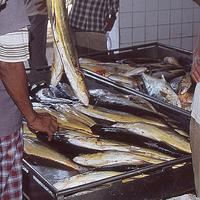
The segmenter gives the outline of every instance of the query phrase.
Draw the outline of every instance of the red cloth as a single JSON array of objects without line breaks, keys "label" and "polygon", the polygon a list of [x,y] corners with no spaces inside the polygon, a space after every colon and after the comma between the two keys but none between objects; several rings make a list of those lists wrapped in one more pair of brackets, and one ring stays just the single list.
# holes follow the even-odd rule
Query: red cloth
[{"label": "red cloth", "polygon": [[17,132],[5,137],[0,137],[0,200],[22,200],[22,167],[23,147],[23,142],[22,135],[19,130]]}]

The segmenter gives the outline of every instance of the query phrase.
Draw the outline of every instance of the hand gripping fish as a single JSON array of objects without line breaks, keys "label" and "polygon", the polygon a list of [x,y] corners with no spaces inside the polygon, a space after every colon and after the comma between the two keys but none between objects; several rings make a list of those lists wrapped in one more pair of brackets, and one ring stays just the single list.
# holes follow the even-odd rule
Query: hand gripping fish
[{"label": "hand gripping fish", "polygon": [[51,82],[52,85],[57,85],[61,79],[63,71],[64,71],[75,94],[81,102],[85,105],[89,105],[89,96],[84,80],[83,74],[82,74],[77,55],[72,43],[70,36],[70,30],[68,22],[68,16],[65,1],[61,0],[47,0],[48,12],[51,24],[53,34],[54,42],[54,59],[52,67]]}]

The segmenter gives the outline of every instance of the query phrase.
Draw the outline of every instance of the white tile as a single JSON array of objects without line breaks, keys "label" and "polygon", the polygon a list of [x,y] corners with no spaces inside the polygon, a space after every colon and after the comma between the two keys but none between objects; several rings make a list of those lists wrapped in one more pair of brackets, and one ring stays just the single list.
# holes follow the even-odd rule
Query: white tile
[{"label": "white tile", "polygon": [[196,8],[194,8],[194,21],[196,22],[200,22],[200,7]]},{"label": "white tile", "polygon": [[170,44],[170,40],[168,39],[164,39],[162,40],[158,40],[158,42],[164,44],[169,45]]},{"label": "white tile", "polygon": [[120,6],[119,10],[121,11],[119,12],[132,12],[133,4],[133,0],[120,0],[119,3],[120,1],[120,5],[118,6]]},{"label": "white tile", "polygon": [[171,39],[170,40],[170,45],[176,47],[180,48],[181,46],[181,38],[173,38]]},{"label": "white tile", "polygon": [[[145,0],[133,0],[133,11],[145,11]],[[120,0],[122,1],[124,0]]]},{"label": "white tile", "polygon": [[132,16],[132,12],[127,12],[129,13],[122,13],[118,14],[120,15],[120,21],[119,19],[120,27],[121,28],[130,27],[131,28],[133,23],[132,18],[133,20]]},{"label": "white tile", "polygon": [[158,27],[156,26],[147,26],[146,29],[146,41],[150,41],[157,40]]},{"label": "white tile", "polygon": [[192,36],[193,32],[193,24],[191,23],[184,23],[186,24],[182,24],[182,37],[191,36]]},{"label": "white tile", "polygon": [[170,0],[160,0],[158,1],[159,9],[159,10],[163,10],[170,9]]},{"label": "white tile", "polygon": [[120,29],[120,43],[128,43],[132,42],[132,28],[122,28],[124,29]]},{"label": "white tile", "polygon": [[174,9],[176,10],[171,10],[170,21],[170,23],[174,24],[175,23],[181,23],[182,19],[182,10],[180,9]]},{"label": "white tile", "polygon": [[163,11],[159,11],[158,14],[158,24],[169,24],[170,22],[170,10],[161,10]]},{"label": "white tile", "polygon": [[146,10],[149,11],[153,11],[158,10],[158,1],[160,0],[146,0]]},{"label": "white tile", "polygon": [[174,25],[170,25],[170,38],[175,38],[183,36],[181,35],[182,31],[182,27],[181,24],[172,24]]},{"label": "white tile", "polygon": [[158,21],[158,12],[156,11],[149,11],[151,12],[146,12],[146,25],[157,25]]},{"label": "white tile", "polygon": [[191,0],[183,0],[183,8],[193,8],[193,1]]},{"label": "white tile", "polygon": [[183,49],[190,50],[190,51],[193,50],[193,38],[191,37],[184,37],[186,38],[182,38],[182,46],[181,46]]},{"label": "white tile", "polygon": [[171,9],[178,9],[182,8],[182,0],[171,0]]},{"label": "white tile", "polygon": [[182,22],[184,23],[188,22],[192,22],[193,20],[193,10],[195,9],[191,8],[193,9],[183,9],[182,18]]},{"label": "white tile", "polygon": [[145,12],[137,12],[133,13],[133,27],[144,26],[145,26]]},{"label": "white tile", "polygon": [[169,25],[162,25],[158,26],[158,37],[159,41],[161,39],[168,39],[169,37]]},{"label": "white tile", "polygon": [[200,22],[196,22],[198,23],[193,23],[193,35],[196,36],[200,33]]},{"label": "white tile", "polygon": [[139,27],[137,28],[133,28],[133,43],[136,42],[141,42],[145,41],[145,28],[143,27]]}]

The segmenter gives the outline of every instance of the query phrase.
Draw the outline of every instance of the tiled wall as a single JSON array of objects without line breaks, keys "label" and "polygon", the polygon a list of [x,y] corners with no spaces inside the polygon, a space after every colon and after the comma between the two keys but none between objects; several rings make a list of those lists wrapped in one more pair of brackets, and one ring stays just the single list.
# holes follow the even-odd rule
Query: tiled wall
[{"label": "tiled wall", "polygon": [[120,0],[120,10],[118,20],[115,26],[114,30],[118,29],[119,33],[115,35],[115,42],[118,42],[118,47],[123,47],[147,43],[155,41],[190,50],[192,50],[195,44],[197,34],[200,27],[200,7],[195,3],[191,0]]}]

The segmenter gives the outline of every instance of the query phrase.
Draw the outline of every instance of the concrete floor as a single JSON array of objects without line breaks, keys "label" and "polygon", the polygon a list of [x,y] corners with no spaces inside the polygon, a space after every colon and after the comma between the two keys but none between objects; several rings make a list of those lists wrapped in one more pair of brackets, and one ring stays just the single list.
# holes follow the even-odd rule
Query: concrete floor
[{"label": "concrete floor", "polygon": [[200,200],[200,199],[195,196],[196,195],[190,194],[186,194],[178,197],[174,197],[167,200]]}]

